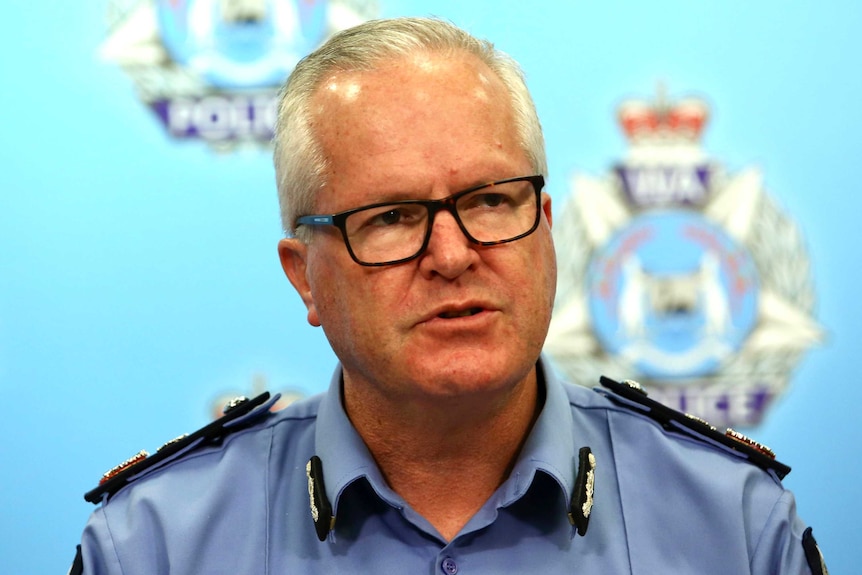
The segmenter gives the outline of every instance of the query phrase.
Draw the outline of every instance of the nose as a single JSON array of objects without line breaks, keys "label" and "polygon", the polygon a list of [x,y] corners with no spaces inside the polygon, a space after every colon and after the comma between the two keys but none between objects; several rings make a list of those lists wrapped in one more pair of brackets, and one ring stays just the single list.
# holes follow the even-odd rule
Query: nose
[{"label": "nose", "polygon": [[438,275],[448,279],[455,279],[471,267],[478,259],[477,247],[468,239],[451,213],[446,210],[440,210],[435,215],[433,220],[427,247],[420,259],[419,267],[422,274],[428,278]]}]

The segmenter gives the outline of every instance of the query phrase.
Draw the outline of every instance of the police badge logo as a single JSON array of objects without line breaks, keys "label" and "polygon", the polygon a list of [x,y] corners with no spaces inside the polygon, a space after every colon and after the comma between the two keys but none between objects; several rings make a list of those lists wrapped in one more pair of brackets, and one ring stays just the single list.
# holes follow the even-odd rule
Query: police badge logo
[{"label": "police badge logo", "polygon": [[698,142],[708,119],[708,107],[696,97],[669,103],[661,92],[654,102],[629,100],[620,105],[618,120],[630,144],[628,156],[606,177],[575,176],[570,200],[555,222],[554,232],[558,252],[559,278],[557,300],[546,349],[561,369],[577,382],[594,381],[602,374],[621,374],[638,378],[654,397],[669,406],[725,426],[757,426],[775,398],[786,388],[791,372],[806,351],[822,340],[822,330],[812,317],[815,298],[809,263],[800,232],[764,190],[761,173],[753,167],[731,175],[707,155]]},{"label": "police badge logo", "polygon": [[140,98],[154,113],[172,138],[183,140],[198,139],[220,149],[229,149],[241,143],[268,144],[273,134],[278,89],[300,58],[315,48],[331,34],[376,16],[377,8],[375,0],[110,0],[108,8],[109,33],[100,50],[102,58],[120,65],[133,80]]}]

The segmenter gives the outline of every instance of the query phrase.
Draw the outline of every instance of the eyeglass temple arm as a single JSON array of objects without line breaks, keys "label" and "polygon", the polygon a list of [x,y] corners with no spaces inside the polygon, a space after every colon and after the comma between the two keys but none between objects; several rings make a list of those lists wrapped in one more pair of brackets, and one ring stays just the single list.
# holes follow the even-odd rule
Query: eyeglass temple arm
[{"label": "eyeglass temple arm", "polygon": [[332,216],[326,215],[312,215],[310,216],[302,216],[297,219],[297,224],[314,225],[333,225],[334,221]]}]

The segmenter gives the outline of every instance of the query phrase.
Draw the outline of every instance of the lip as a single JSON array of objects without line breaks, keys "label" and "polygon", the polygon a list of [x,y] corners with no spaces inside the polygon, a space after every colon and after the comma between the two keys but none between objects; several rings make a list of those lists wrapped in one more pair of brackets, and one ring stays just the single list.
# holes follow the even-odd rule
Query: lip
[{"label": "lip", "polygon": [[432,323],[439,324],[462,323],[477,319],[488,315],[488,312],[498,311],[498,307],[488,302],[475,300],[457,303],[453,303],[441,304],[422,317],[418,324],[427,324]]}]

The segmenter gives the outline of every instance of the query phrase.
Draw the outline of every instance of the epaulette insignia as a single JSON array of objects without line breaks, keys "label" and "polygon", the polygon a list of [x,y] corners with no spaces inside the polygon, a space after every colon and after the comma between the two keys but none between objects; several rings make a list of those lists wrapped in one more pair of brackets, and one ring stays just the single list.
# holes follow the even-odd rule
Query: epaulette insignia
[{"label": "epaulette insignia", "polygon": [[[163,445],[152,455],[144,450],[110,470],[102,476],[98,486],[84,495],[86,501],[96,504],[103,500],[104,496],[110,497],[131,481],[138,474],[168,459],[179,455],[182,451],[191,449],[203,444],[217,444],[231,433],[243,427],[238,421],[260,407],[258,414],[268,413],[269,407],[278,397],[270,398],[268,391],[252,399],[243,398],[233,401],[225,408],[224,416],[212,422],[194,433],[181,436]],[[248,420],[241,423],[249,423],[257,418],[250,416]]]},{"label": "epaulette insignia", "polygon": [[620,403],[637,406],[638,410],[661,424],[665,428],[683,432],[719,446],[729,449],[762,469],[773,472],[779,479],[783,479],[792,469],[775,459],[775,453],[767,447],[732,429],[722,432],[700,418],[674,410],[650,398],[640,385],[630,380],[619,382],[601,375],[600,384],[612,393],[605,393],[609,398]]},{"label": "epaulette insignia", "polygon": [[141,450],[135,455],[119,464],[106,472],[99,481],[99,485],[101,485],[118,475],[122,472],[130,468],[149,457],[149,453],[145,450]]},{"label": "epaulette insignia", "polygon": [[756,441],[730,428],[727,428],[725,435],[730,438],[754,449],[769,458],[774,460],[776,456],[775,452],[767,446]]}]

